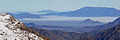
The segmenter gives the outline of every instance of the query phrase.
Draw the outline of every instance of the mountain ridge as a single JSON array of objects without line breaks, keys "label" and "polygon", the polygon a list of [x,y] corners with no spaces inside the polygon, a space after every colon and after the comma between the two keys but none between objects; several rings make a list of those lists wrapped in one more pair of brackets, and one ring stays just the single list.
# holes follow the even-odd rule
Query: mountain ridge
[{"label": "mountain ridge", "polygon": [[[16,13],[12,13],[12,12],[7,12],[9,14],[13,15],[14,17],[18,19],[22,19],[22,18],[41,18],[40,16],[50,16],[50,15],[56,15],[56,16],[68,16],[68,17],[119,17],[120,14],[120,10],[114,8],[108,8],[108,7],[84,7],[73,11],[67,11],[67,12],[51,12],[51,13],[46,13],[46,11],[43,10],[43,12],[45,12],[45,14],[39,14],[39,11],[37,11],[38,13],[37,14],[34,14],[34,12],[32,13],[31,12],[16,12]],[[23,14],[25,13],[26,15]],[[17,14],[16,14],[17,13]],[[18,17],[19,16],[19,17]]]},{"label": "mountain ridge", "polygon": [[104,22],[94,21],[90,19],[87,19],[80,22],[84,23],[86,22],[87,23],[102,23]]},{"label": "mountain ridge", "polygon": [[84,7],[82,8],[77,10],[66,12],[55,13],[49,14],[44,14],[47,15],[53,15],[64,16],[77,17],[119,17],[120,13],[120,10],[114,8],[100,7]]},{"label": "mountain ridge", "polygon": [[104,31],[99,32],[95,38],[97,40],[120,40],[120,36],[119,38],[120,34],[120,24],[117,25],[111,28],[103,30]]},{"label": "mountain ridge", "polygon": [[12,39],[17,40],[50,40],[48,38],[38,34],[38,33],[25,26],[22,22],[20,22],[12,16],[7,14],[8,13],[0,13],[0,25],[1,23],[0,28],[0,40],[6,39],[7,40],[14,40]]}]

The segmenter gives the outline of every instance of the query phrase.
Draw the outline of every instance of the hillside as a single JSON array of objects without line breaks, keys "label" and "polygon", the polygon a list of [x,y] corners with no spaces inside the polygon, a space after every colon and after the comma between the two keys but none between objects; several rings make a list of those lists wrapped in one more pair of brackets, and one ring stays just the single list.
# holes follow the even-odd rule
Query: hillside
[{"label": "hillside", "polygon": [[21,22],[20,22],[12,16],[7,14],[8,13],[0,13],[0,25],[1,23],[0,28],[0,40],[48,40],[50,39],[46,37],[38,34],[38,32],[36,32],[27,27]]},{"label": "hillside", "polygon": [[104,31],[99,32],[95,38],[97,40],[120,40],[120,24],[116,26],[108,29],[102,30]]},{"label": "hillside", "polygon": [[81,40],[86,36],[90,33],[85,32],[85,33],[70,32],[65,32],[58,30],[53,30],[43,29],[35,27],[29,27],[33,30],[39,32],[40,35],[44,35],[48,37],[52,40]]}]

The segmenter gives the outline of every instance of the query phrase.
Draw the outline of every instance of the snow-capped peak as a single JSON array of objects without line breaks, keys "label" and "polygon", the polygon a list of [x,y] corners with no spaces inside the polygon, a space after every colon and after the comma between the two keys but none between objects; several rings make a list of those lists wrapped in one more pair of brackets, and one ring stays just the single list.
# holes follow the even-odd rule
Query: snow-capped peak
[{"label": "snow-capped peak", "polygon": [[44,40],[44,39],[33,33],[26,30],[30,30],[21,22],[20,22],[13,17],[14,16],[9,15],[6,13],[0,13],[0,40]]}]

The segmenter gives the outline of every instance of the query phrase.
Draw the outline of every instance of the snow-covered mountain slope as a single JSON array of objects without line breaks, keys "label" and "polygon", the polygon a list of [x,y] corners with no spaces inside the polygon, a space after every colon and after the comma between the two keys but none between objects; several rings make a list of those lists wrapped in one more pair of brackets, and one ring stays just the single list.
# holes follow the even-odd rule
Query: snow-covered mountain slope
[{"label": "snow-covered mountain slope", "polygon": [[9,15],[6,13],[0,13],[0,40],[45,40],[43,38],[37,35],[37,33],[33,33],[35,32],[31,30],[27,27],[21,22],[20,22],[13,17],[14,16]]}]

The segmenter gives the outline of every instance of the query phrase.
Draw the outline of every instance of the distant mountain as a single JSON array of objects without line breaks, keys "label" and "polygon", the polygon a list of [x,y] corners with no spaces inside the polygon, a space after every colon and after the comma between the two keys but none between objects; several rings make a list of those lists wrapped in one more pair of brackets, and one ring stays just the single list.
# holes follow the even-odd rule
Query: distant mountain
[{"label": "distant mountain", "polygon": [[[120,40],[120,18],[116,19],[115,21],[102,25],[97,26],[92,28],[93,27],[88,27],[92,29],[93,29],[90,33],[89,31],[90,34],[86,36],[82,38],[89,40],[87,39],[92,40],[90,39],[95,40]],[[93,36],[88,36],[91,35]]]},{"label": "distant mountain", "polygon": [[33,27],[44,28],[49,28],[47,29],[56,28],[73,28],[71,27],[66,27],[60,26],[48,25],[41,25],[33,23],[24,23],[25,25],[29,27]]},{"label": "distant mountain", "polygon": [[86,20],[81,21],[78,23],[79,25],[84,27],[87,26],[94,26],[101,25],[105,24],[105,23],[97,21],[94,21],[90,19],[86,19]]},{"label": "distant mountain", "polygon": [[55,15],[62,16],[66,16],[79,17],[119,17],[120,13],[120,10],[114,8],[100,7],[83,7],[83,8],[73,11],[66,12],[62,12],[49,14],[43,14],[46,15]]},{"label": "distant mountain", "polygon": [[8,14],[12,15],[16,18],[18,19],[29,18],[41,18],[40,15],[36,14],[32,14],[28,12],[21,12],[11,13],[9,12]]},{"label": "distant mountain", "polygon": [[[59,13],[57,11],[47,10],[41,10],[41,11],[29,12],[17,12],[11,13],[13,12],[8,12],[8,14],[12,15],[16,18],[18,19],[29,18],[43,18],[39,16],[41,16],[41,14],[42,14],[55,13]],[[36,15],[36,13],[37,13],[37,14]]]},{"label": "distant mountain", "polygon": [[[70,27],[74,26],[75,27],[87,26],[95,26],[105,24],[105,23],[97,21],[94,21],[90,19],[85,19],[87,20],[79,21],[43,21],[31,22],[29,20],[27,24],[26,22],[28,21],[22,21],[27,25],[32,25],[36,26],[34,25],[38,26],[38,25],[41,26],[45,26],[46,24],[46,28],[48,26],[54,26],[56,28],[55,26],[60,26],[58,27],[62,26],[61,27],[63,26],[68,27],[66,26]],[[35,23],[36,24],[34,24],[34,23]],[[69,25],[70,24],[72,25]],[[76,25],[77,26],[75,26],[75,25]]]},{"label": "distant mountain", "polygon": [[105,29],[113,27],[119,24],[120,24],[120,18],[118,18],[112,22],[107,23],[107,24],[96,26],[96,28],[103,29]]},{"label": "distant mountain", "polygon": [[[39,16],[48,16],[53,15],[62,16],[75,17],[119,17],[120,13],[120,10],[114,8],[100,7],[84,7],[82,8],[77,10],[65,12],[60,12],[49,10],[43,10],[30,13],[32,12],[18,12],[14,13],[8,12],[10,14],[14,16],[16,16],[14,17],[20,19],[25,18],[42,18]],[[33,13],[38,13],[36,14],[31,14]],[[19,16],[19,17],[18,18],[18,16]]]},{"label": "distant mountain", "polygon": [[89,26],[84,27],[83,30],[84,28],[87,29],[93,29],[88,31],[93,31],[90,33],[97,33],[105,29],[108,29],[118,25],[119,23],[120,25],[120,18],[118,18],[112,22],[107,23],[102,25],[98,25],[93,27]]},{"label": "distant mountain", "polygon": [[[81,20],[76,20],[76,21],[32,21],[32,20],[25,20],[21,22],[24,22],[24,23],[35,23],[35,24],[39,24],[40,25],[64,26],[64,27],[84,27],[84,26],[97,26],[97,25],[102,25],[102,24],[105,24],[104,22],[94,21],[90,19],[90,20],[87,20],[85,21],[83,20],[82,22]],[[71,25],[69,25],[70,23]],[[91,20],[91,21],[90,21]]]},{"label": "distant mountain", "polygon": [[86,20],[79,22],[82,23],[86,23],[84,24],[90,23],[99,24],[104,22],[94,21],[90,19],[86,19]]},{"label": "distant mountain", "polygon": [[[66,32],[87,32],[91,31],[94,26],[101,25],[105,24],[105,23],[97,21],[94,21],[90,19],[87,19],[83,21],[76,21],[76,23],[74,22],[69,21],[68,23],[66,22],[65,22],[60,21],[60,23],[56,22],[48,22],[50,21],[44,22],[43,20],[44,23],[48,23],[47,22],[53,25],[48,25],[50,24],[46,25],[48,24],[39,23],[37,22],[41,22],[41,21],[29,23],[24,23],[27,25],[25,26],[32,27],[38,27],[43,29],[44,27],[46,29],[59,30]],[[69,26],[65,26],[67,25],[67,23]],[[69,25],[69,23],[71,23],[70,24],[72,25]],[[54,25],[57,24],[59,25]],[[66,23],[65,25],[64,23],[65,23]],[[61,23],[61,27],[60,25]],[[64,25],[63,27],[63,23]],[[55,24],[52,24],[53,23]],[[78,24],[78,25],[77,26],[77,24]],[[88,28],[88,26],[89,26],[89,27]]]},{"label": "distant mountain", "polygon": [[[95,34],[105,29],[108,29],[113,27],[119,24],[120,24],[120,18],[117,18],[115,21],[107,23],[101,25],[91,26],[85,26],[81,28],[73,28],[72,30],[76,32],[89,32]],[[92,21],[89,19],[87,19],[87,21]],[[84,21],[86,21],[85,19]],[[90,24],[89,22],[88,24]],[[87,24],[87,23],[86,22],[86,24]],[[81,31],[81,29],[82,29],[82,30]]]},{"label": "distant mountain", "polygon": [[40,11],[35,12],[38,13],[45,13],[43,14],[52,13],[59,13],[57,11],[47,10],[42,10]]}]

